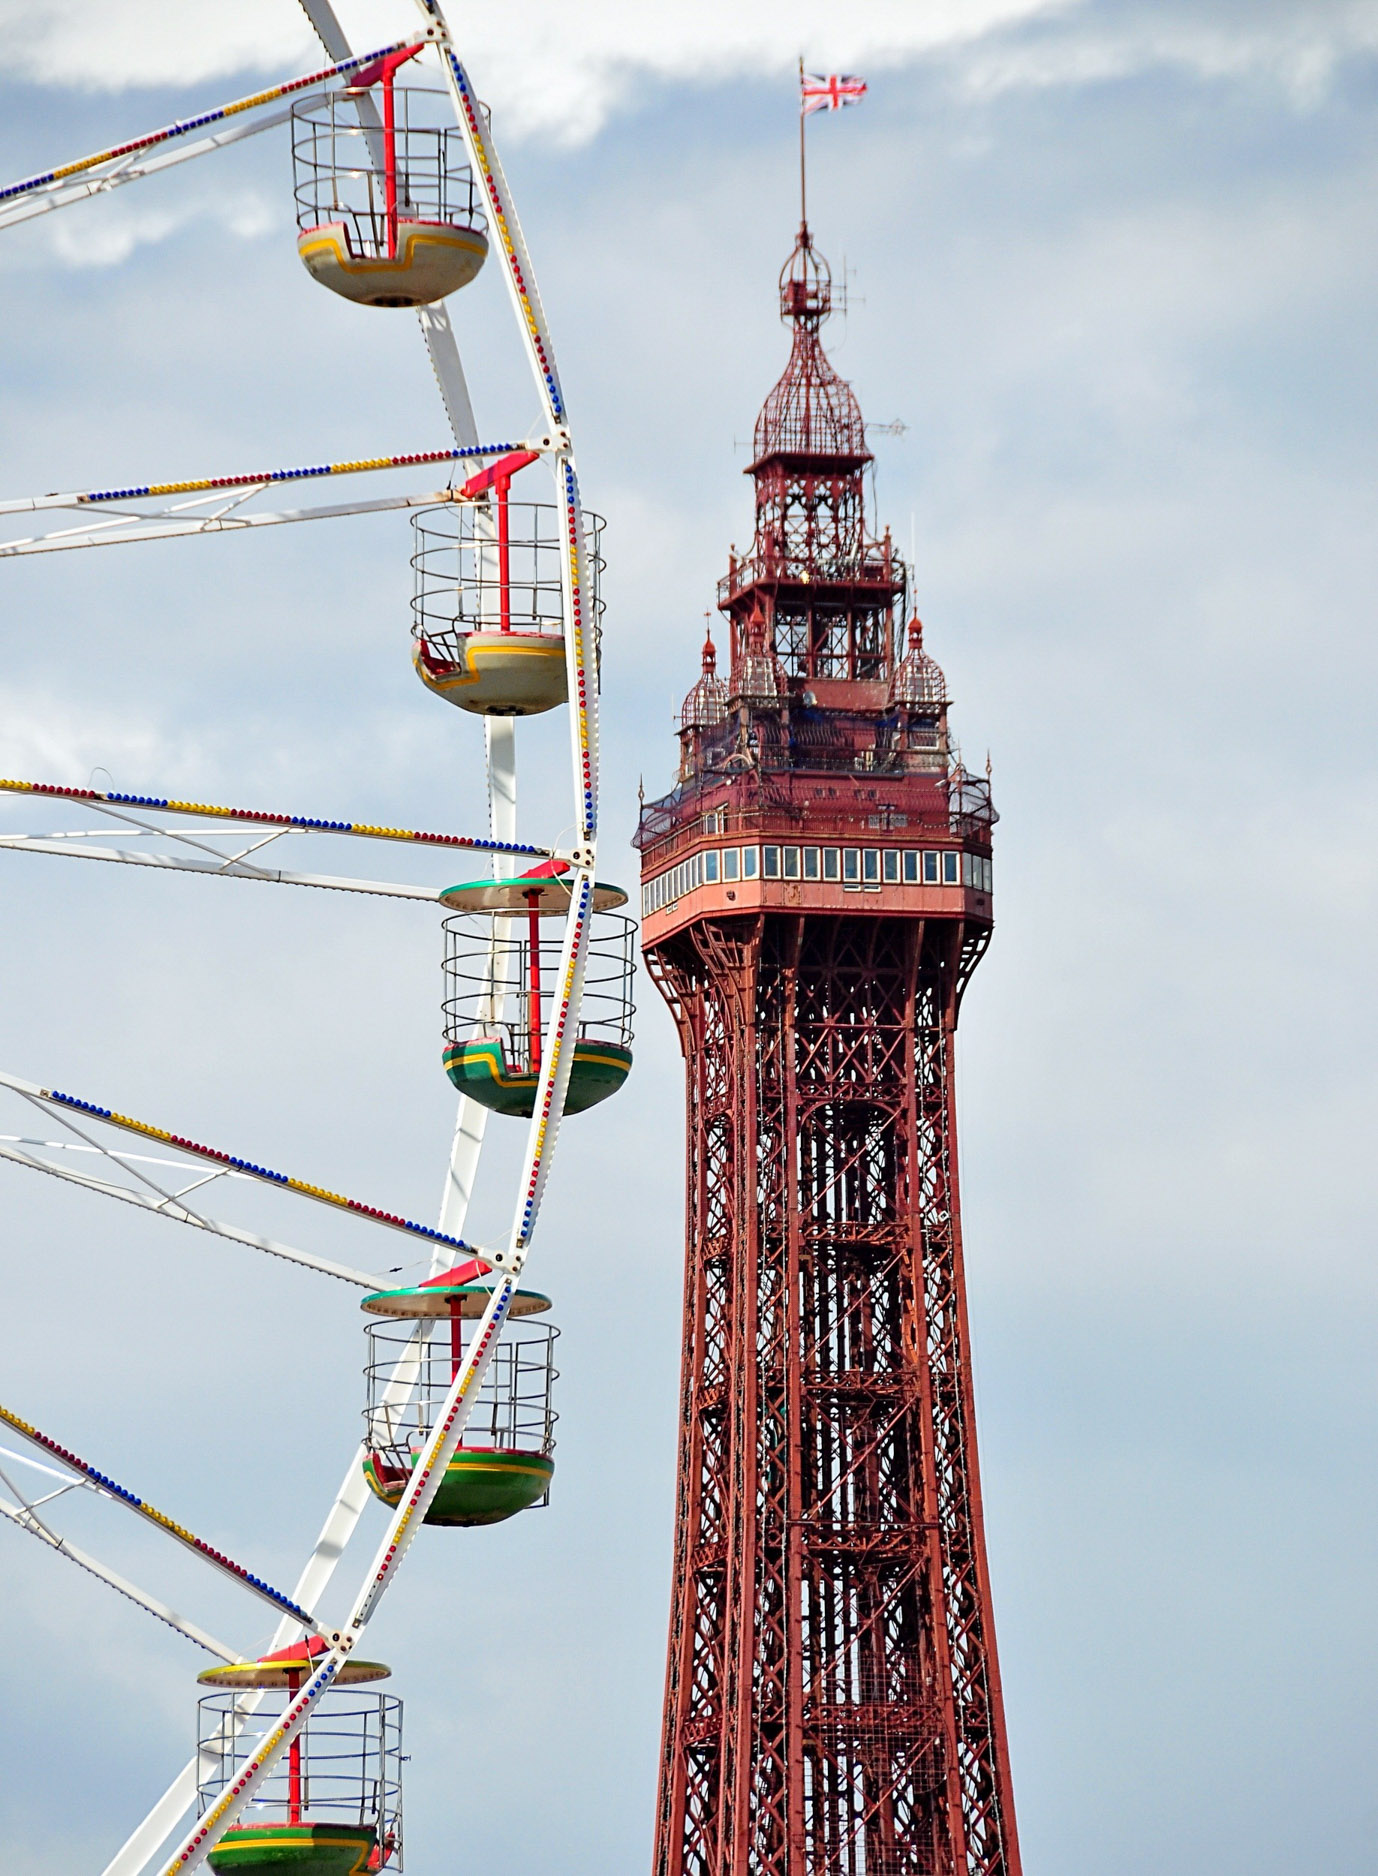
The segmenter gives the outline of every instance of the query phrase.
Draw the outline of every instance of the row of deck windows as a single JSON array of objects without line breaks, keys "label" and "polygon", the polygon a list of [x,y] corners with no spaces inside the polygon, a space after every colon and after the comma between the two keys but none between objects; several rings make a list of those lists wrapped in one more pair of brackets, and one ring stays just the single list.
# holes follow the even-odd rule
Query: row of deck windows
[{"label": "row of deck windows", "polygon": [[990,894],[992,887],[992,862],[984,856],[953,850],[930,851],[765,845],[711,850],[694,855],[646,883],[642,888],[643,916],[655,912],[700,886],[760,879],[835,883],[850,891],[879,890],[882,885],[961,885]]}]

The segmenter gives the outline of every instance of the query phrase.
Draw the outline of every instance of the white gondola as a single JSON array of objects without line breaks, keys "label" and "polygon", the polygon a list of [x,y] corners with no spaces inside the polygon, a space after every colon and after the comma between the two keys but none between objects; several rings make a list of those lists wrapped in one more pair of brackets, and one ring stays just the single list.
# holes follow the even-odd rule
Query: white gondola
[{"label": "white gondola", "polygon": [[[429,690],[462,709],[485,716],[541,715],[568,700],[562,565],[569,549],[561,537],[563,518],[556,504],[510,500],[512,476],[539,459],[534,451],[520,451],[497,461],[462,485],[455,502],[413,514],[413,654],[416,671]],[[603,607],[599,593],[601,517],[584,512],[588,588],[586,606],[596,640]]]},{"label": "white gondola", "polygon": [[[395,70],[421,48],[411,48],[379,59],[359,73],[350,89],[297,103],[292,112],[299,255],[314,279],[352,302],[381,307],[413,307],[434,303],[473,281],[489,252],[485,223],[458,129],[435,121],[436,93],[394,86]],[[381,123],[368,101],[375,87],[381,99]]]}]

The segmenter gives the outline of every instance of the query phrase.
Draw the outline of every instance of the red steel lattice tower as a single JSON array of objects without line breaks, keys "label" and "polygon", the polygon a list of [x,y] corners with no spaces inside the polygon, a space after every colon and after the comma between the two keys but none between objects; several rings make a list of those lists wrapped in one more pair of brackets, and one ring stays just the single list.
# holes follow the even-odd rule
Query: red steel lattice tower
[{"label": "red steel lattice tower", "polygon": [[819,343],[832,292],[828,268],[804,224],[779,282],[792,353],[755,426],[756,529],[750,553],[732,556],[718,601],[729,622],[730,671],[720,678],[711,637],[681,717],[679,782],[641,816],[644,954],[676,1020],[688,1069],[687,1260],[677,1519],[654,1876],[1018,1876],[1019,1866],[978,1481],[956,1161],[953,1055],[959,1000],[992,931],[990,780],[969,775],[949,746],[945,680],[907,614],[906,570],[885,537],[869,532],[864,477],[871,459],[859,406]]}]

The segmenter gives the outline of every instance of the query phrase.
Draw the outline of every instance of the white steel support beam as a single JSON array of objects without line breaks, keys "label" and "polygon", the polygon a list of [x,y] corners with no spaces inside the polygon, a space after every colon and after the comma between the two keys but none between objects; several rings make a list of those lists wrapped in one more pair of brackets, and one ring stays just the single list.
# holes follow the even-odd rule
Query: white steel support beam
[{"label": "white steel support beam", "polygon": [[281,125],[291,118],[290,107],[225,129],[191,144],[165,150],[142,160],[132,155],[114,166],[86,178],[74,178],[69,184],[52,184],[49,192],[27,196],[0,207],[0,230],[43,214],[110,191],[123,184],[136,181]]},{"label": "white steel support beam", "polygon": [[126,1578],[105,1566],[83,1549],[52,1531],[29,1505],[13,1507],[0,1501],[1,1515],[174,1630],[199,1647],[229,1663],[238,1662],[245,1657],[178,1613],[159,1599],[140,1589]]},{"label": "white steel support beam", "polygon": [[[211,1179],[233,1173],[310,1199],[316,1203],[386,1227],[432,1246],[448,1256],[474,1254],[474,1249],[459,1238],[209,1146],[84,1099],[0,1072],[0,1087],[9,1089],[48,1115],[83,1144],[90,1147],[127,1172],[140,1162],[122,1159],[91,1136],[90,1127],[99,1125],[171,1146],[193,1159],[208,1162],[216,1169]],[[203,1222],[180,1202],[191,1188],[169,1193],[148,1173],[133,1169],[133,1177],[155,1197],[155,1209],[199,1223]],[[9,1149],[4,1155],[85,1184],[99,1183]],[[376,1288],[372,1277],[316,1258],[314,1266]],[[296,1253],[294,1261],[306,1261],[305,1254]],[[197,1179],[197,1186],[210,1181]]]},{"label": "white steel support beam", "polygon": [[475,448],[479,442],[477,426],[457,344],[445,304],[441,302],[418,307],[418,319],[455,441],[460,447]]},{"label": "white steel support beam", "polygon": [[42,1159],[13,1146],[0,1144],[0,1157],[23,1167],[45,1173],[94,1192],[132,1204],[157,1216],[194,1227],[227,1240],[369,1290],[379,1287],[377,1277],[291,1247],[277,1240],[223,1223],[171,1201],[114,1184]]},{"label": "white steel support beam", "polygon": [[[450,501],[450,491],[442,490],[413,495],[249,514],[226,511],[212,516],[194,516],[171,509],[151,516],[134,513],[121,514],[80,527],[0,544],[0,558],[14,557],[146,541],[238,533],[255,528],[434,506]],[[237,498],[230,509],[264,491],[266,483]],[[184,503],[178,508],[188,510],[202,503]]]},{"label": "white steel support beam", "polygon": [[[424,44],[434,35],[428,31],[361,56],[336,59],[333,65],[146,133],[118,145],[0,188],[0,227],[22,205],[54,195],[70,200],[80,199],[81,182],[92,181],[98,189],[125,178],[131,165],[146,162],[145,153],[161,148],[211,124],[225,122],[289,96],[300,96],[337,78],[348,85],[351,75],[380,57]],[[195,154],[217,146],[215,139],[207,139]]]},{"label": "white steel support beam", "polygon": [[22,835],[0,835],[0,850],[68,857],[163,870],[184,871],[212,877],[299,886],[331,891],[350,892],[437,904],[439,889],[403,883],[381,882],[260,867],[228,855],[224,860],[76,845],[71,840]]}]

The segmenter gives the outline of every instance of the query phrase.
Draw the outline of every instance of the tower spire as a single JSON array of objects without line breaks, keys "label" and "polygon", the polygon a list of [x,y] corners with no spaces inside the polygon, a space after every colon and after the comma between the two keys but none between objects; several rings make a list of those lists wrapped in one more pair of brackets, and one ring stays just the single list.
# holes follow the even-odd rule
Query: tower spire
[{"label": "tower spire", "polygon": [[800,226],[801,236],[807,233],[806,162],[805,119],[807,114],[805,108],[804,85],[805,73],[802,53],[798,62],[799,84],[799,165],[800,187]]}]

